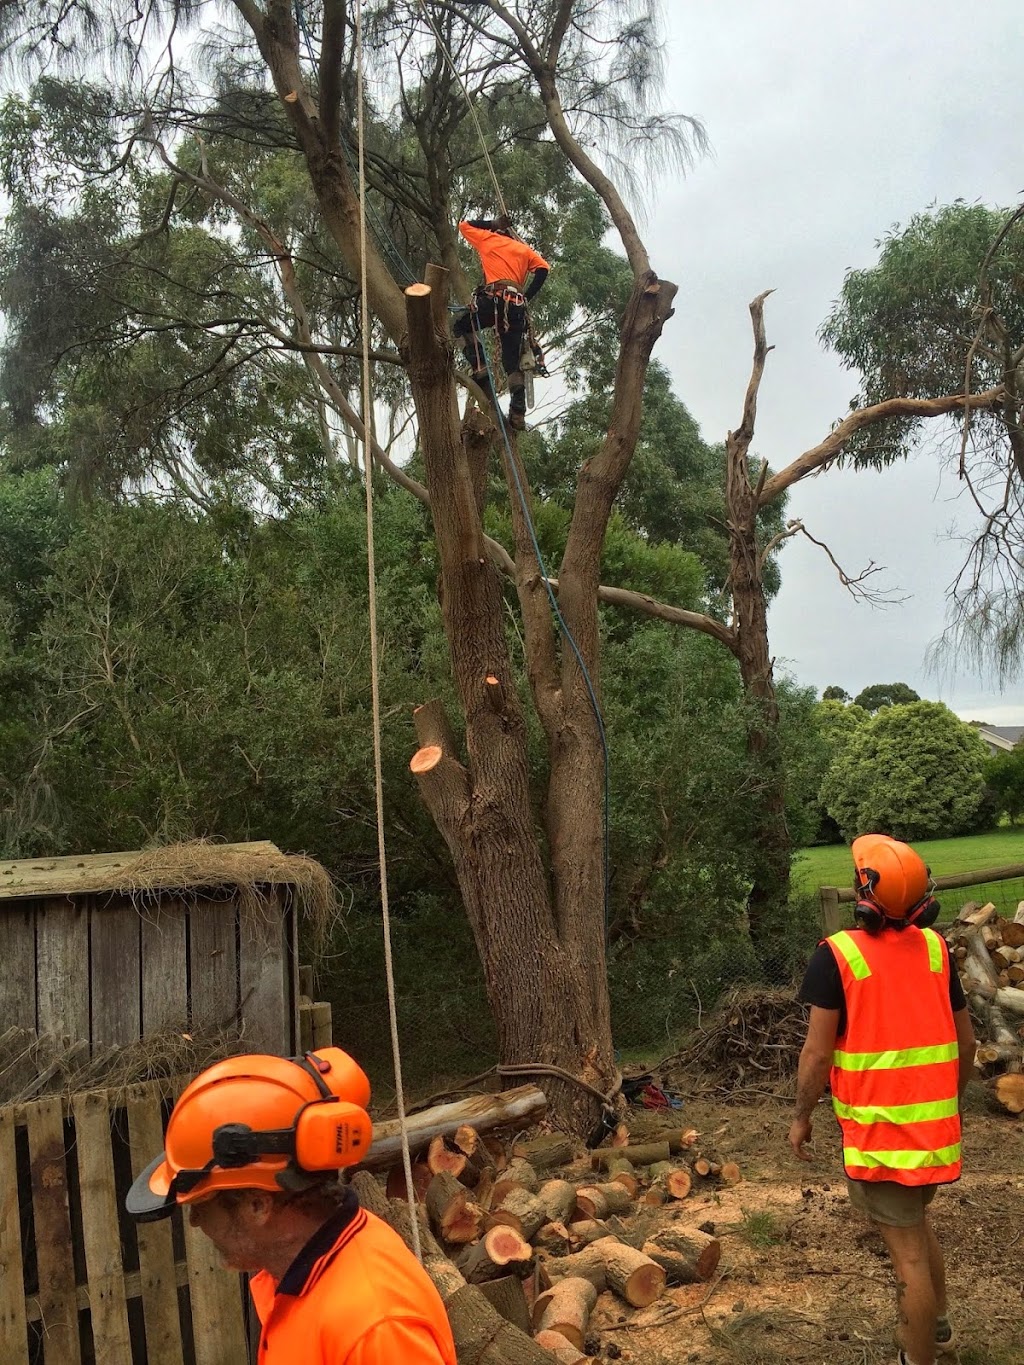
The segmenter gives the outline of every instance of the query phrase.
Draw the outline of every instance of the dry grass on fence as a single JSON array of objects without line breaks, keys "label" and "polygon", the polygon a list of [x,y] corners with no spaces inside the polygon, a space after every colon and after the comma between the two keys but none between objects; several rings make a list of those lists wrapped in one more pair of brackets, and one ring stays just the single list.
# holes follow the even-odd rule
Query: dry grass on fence
[{"label": "dry grass on fence", "polygon": [[105,1048],[89,1056],[89,1045],[11,1027],[0,1035],[0,1104],[14,1104],[56,1095],[67,1097],[81,1091],[103,1089],[119,1095],[138,1082],[181,1076],[193,1076],[216,1061],[249,1050],[238,1029],[222,1028],[189,1031],[166,1028],[125,1046]]},{"label": "dry grass on fence", "polygon": [[283,854],[271,844],[241,848],[221,845],[205,840],[195,840],[146,850],[111,879],[109,890],[130,896],[143,911],[156,902],[157,892],[174,890],[186,893],[212,888],[232,888],[244,910],[270,914],[267,889],[285,885],[293,890],[304,925],[316,946],[325,946],[341,912],[337,893],[328,873],[318,861],[301,854]]},{"label": "dry grass on fence", "polygon": [[738,1101],[767,1097],[774,1098],[791,1095],[793,1079],[806,1032],[807,1012],[790,991],[744,988],[729,992],[683,1048],[660,1064],[657,1070],[666,1082],[675,1084],[684,1079],[690,1091],[704,1089]]}]

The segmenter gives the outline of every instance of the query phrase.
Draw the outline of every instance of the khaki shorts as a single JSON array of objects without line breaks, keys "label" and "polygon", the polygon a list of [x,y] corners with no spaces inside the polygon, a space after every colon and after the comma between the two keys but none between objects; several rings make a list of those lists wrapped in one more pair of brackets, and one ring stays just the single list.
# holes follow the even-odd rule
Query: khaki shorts
[{"label": "khaki shorts", "polygon": [[861,1181],[845,1177],[851,1205],[876,1223],[897,1227],[915,1227],[923,1221],[926,1208],[934,1200],[937,1185],[906,1186],[893,1181]]}]

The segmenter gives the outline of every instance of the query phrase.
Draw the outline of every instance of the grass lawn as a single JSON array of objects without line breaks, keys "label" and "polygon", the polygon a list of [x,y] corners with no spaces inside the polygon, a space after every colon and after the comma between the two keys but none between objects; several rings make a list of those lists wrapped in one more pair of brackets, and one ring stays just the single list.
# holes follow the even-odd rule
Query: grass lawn
[{"label": "grass lawn", "polygon": [[[935,877],[978,869],[1024,863],[1024,828],[1020,826],[962,838],[916,842],[914,847],[926,861]],[[802,849],[793,860],[793,890],[800,892],[816,891],[821,884],[844,887],[852,885],[852,863],[848,848],[843,844]],[[1003,913],[1013,914],[1017,904],[1024,896],[1024,879],[964,888],[947,893],[952,908],[968,900],[993,900]]]}]

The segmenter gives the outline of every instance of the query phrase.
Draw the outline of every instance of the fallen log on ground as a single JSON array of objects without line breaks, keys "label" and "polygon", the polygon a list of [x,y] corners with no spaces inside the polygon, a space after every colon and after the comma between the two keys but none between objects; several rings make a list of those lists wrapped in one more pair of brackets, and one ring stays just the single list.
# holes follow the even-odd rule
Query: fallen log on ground
[{"label": "fallen log on ground", "polygon": [[[497,1094],[476,1095],[454,1102],[434,1107],[409,1116],[407,1120],[410,1148],[415,1152],[426,1147],[434,1137],[453,1137],[462,1125],[471,1125],[480,1135],[504,1126],[522,1127],[537,1120],[543,1113],[547,1103],[544,1092],[536,1086],[527,1085]],[[387,1168],[401,1160],[401,1128],[397,1119],[374,1125],[372,1147],[360,1169],[375,1170]]]}]

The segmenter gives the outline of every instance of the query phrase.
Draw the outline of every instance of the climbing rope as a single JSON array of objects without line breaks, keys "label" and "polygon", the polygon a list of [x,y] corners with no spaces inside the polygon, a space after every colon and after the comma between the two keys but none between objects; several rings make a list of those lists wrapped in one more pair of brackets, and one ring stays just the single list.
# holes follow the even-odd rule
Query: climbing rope
[{"label": "climbing rope", "polygon": [[[364,84],[362,16],[363,0],[357,0],[355,29],[357,89],[357,137],[360,219],[359,223],[362,356],[362,441],[366,504],[371,683],[376,811],[385,965],[393,1062],[404,1174],[411,1202],[415,1198],[403,1083],[390,919],[384,815],[381,721],[377,616],[374,508],[371,446],[372,408],[367,262]],[[423,1261],[418,1219],[413,1215],[410,1222],[414,1254]]]}]

